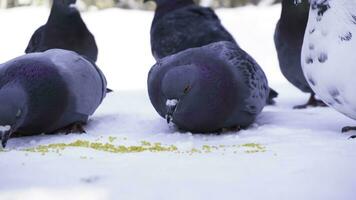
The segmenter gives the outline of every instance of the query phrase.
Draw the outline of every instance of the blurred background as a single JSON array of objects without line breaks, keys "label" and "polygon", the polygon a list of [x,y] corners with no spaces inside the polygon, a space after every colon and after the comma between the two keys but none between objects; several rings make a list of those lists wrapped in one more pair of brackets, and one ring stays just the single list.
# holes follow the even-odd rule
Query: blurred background
[{"label": "blurred background", "polygon": [[[124,8],[129,9],[141,9],[150,10],[154,9],[154,3],[148,3],[144,4],[142,0],[78,0],[78,4],[83,11],[90,9],[102,9],[116,7]],[[204,6],[208,6],[216,8],[229,8],[243,6],[248,4],[257,5],[261,3],[274,4],[279,2],[282,0],[194,0],[198,3]],[[41,5],[50,5],[50,0],[0,0],[0,8],[11,8],[20,6]]]},{"label": "blurred background", "polygon": [[[95,37],[99,50],[97,64],[106,76],[110,88],[116,91],[131,90],[146,90],[147,84],[147,74],[155,61],[151,53],[150,36],[150,29],[156,3],[151,2],[144,4],[142,0],[77,0],[77,6],[82,12],[82,17],[89,29]],[[303,95],[288,84],[280,71],[273,40],[274,30],[281,13],[281,4],[274,0],[197,0],[200,5],[216,8],[216,12],[226,29],[233,35],[239,46],[249,53],[261,66],[265,72],[272,88],[279,88],[287,87],[289,91],[294,91],[298,94]],[[0,0],[0,63],[4,62],[24,54],[25,49],[32,35],[37,28],[46,23],[53,0]]]}]

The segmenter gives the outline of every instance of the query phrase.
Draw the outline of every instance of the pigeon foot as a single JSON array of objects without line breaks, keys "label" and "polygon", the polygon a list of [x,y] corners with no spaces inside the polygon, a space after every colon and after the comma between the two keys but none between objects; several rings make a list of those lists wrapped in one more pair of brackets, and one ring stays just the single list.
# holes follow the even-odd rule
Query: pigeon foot
[{"label": "pigeon foot", "polygon": [[61,132],[66,134],[67,135],[73,133],[77,133],[81,134],[86,133],[86,132],[83,126],[84,126],[84,123],[80,122],[76,122],[74,123],[69,125],[56,131],[57,132]]},{"label": "pigeon foot", "polygon": [[297,109],[305,109],[309,107],[327,107],[327,105],[322,101],[315,98],[315,94],[311,94],[311,95],[307,103],[302,105],[295,106],[292,108]]}]

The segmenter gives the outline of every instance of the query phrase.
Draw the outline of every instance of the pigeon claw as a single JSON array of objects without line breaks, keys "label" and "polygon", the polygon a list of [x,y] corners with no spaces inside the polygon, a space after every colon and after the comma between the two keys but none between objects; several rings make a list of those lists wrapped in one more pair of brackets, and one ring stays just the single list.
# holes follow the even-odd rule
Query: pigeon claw
[{"label": "pigeon claw", "polygon": [[[347,127],[342,128],[342,133],[346,133],[352,131],[356,131],[356,127],[349,126],[345,126]],[[348,138],[349,139],[356,139],[356,135],[353,135]]]},{"label": "pigeon claw", "polygon": [[356,135],[352,135],[354,136],[349,137],[349,139],[356,139]]},{"label": "pigeon claw", "polygon": [[342,129],[342,133],[350,132],[351,131],[356,131],[356,127],[347,126],[343,128]]},{"label": "pigeon claw", "polygon": [[76,122],[74,123],[73,123],[67,126],[57,130],[52,133],[65,133],[67,135],[73,133],[77,133],[81,134],[86,133],[86,132],[83,126],[86,124],[82,122]]},{"label": "pigeon claw", "polygon": [[315,94],[311,94],[310,98],[306,104],[295,106],[292,108],[296,109],[306,109],[308,107],[327,107],[327,105],[322,101],[315,98]]},{"label": "pigeon claw", "polygon": [[86,132],[83,126],[83,123],[75,123],[71,125],[70,125],[66,131],[66,134],[75,133],[79,133],[81,134],[86,133]]}]

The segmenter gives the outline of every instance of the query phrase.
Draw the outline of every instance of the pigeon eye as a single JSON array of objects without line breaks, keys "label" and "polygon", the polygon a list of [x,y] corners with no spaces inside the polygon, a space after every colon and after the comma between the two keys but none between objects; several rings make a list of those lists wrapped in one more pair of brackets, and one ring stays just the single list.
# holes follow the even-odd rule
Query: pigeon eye
[{"label": "pigeon eye", "polygon": [[188,84],[184,89],[184,94],[187,94],[190,90],[190,86]]}]

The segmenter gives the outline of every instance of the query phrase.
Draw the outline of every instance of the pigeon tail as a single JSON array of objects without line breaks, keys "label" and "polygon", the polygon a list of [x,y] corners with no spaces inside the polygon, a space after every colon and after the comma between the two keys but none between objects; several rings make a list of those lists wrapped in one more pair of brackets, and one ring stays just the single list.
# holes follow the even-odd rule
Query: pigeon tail
[{"label": "pigeon tail", "polygon": [[273,105],[275,104],[275,100],[274,99],[278,97],[279,94],[274,89],[270,88],[269,95],[267,99],[267,105]]}]

